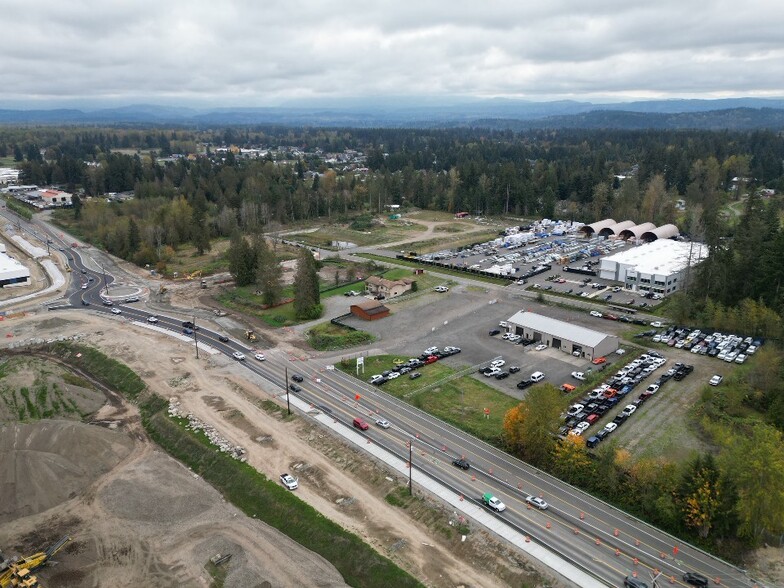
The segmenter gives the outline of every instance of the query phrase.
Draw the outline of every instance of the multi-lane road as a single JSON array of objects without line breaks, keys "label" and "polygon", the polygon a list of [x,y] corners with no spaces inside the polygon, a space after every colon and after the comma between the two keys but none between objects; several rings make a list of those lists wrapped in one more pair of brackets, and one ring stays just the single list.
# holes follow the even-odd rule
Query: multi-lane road
[{"label": "multi-lane road", "polygon": [[[373,387],[318,360],[291,362],[288,356],[274,349],[265,351],[267,361],[257,361],[246,346],[234,340],[220,341],[221,334],[199,325],[198,340],[229,356],[238,351],[247,355],[242,364],[285,392],[295,373],[304,376],[297,396],[349,427],[356,416],[364,418],[372,427],[363,433],[377,444],[407,461],[409,452],[406,443],[412,443],[413,467],[476,504],[483,492],[493,492],[508,508],[495,516],[609,586],[622,586],[624,577],[636,572],[639,578],[652,586],[651,576],[659,572],[658,585],[686,585],[681,579],[684,572],[698,572],[709,578],[714,585],[751,588],[758,585],[742,571],[618,510],[580,490],[562,482],[447,424]],[[183,319],[145,311],[141,302],[124,304],[116,299],[112,306],[104,305],[106,285],[111,290],[112,276],[94,271],[85,265],[79,248],[74,248],[52,236],[55,247],[61,248],[73,270],[73,279],[66,296],[71,307],[111,314],[111,308],[119,308],[124,317],[139,321],[157,316],[157,327],[183,333]],[[531,509],[525,500],[528,495],[541,496],[550,505],[547,510]],[[454,467],[451,462],[458,457],[466,458],[472,466],[467,471]],[[384,418],[392,424],[388,429],[374,425],[375,418]]]}]

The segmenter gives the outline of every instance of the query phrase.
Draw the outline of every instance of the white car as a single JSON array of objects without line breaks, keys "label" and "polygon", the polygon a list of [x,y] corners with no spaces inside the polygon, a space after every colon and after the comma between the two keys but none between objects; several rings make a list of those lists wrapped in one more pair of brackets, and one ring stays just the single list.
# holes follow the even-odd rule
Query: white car
[{"label": "white car", "polygon": [[531,374],[530,379],[532,381],[535,383],[542,381],[545,377],[545,373],[538,371]]},{"label": "white car", "polygon": [[602,318],[603,316],[601,312],[595,310],[591,310],[590,313],[591,316],[599,318]]},{"label": "white car", "polygon": [[246,356],[242,353],[237,351],[232,353],[233,358],[239,361],[241,361],[245,360]]},{"label": "white car", "polygon": [[542,351],[548,348],[546,344],[540,344],[535,347],[536,352],[537,351]]},{"label": "white car", "polygon": [[497,375],[498,374],[502,373],[501,369],[496,367],[485,372],[484,373],[485,377],[493,377]]},{"label": "white car", "polygon": [[497,359],[499,360],[493,360],[490,364],[490,366],[495,368],[499,368],[505,365],[506,364],[505,360],[501,359]]},{"label": "white car", "polygon": [[81,289],[86,289],[88,288],[88,284],[84,283],[83,283],[81,287]]},{"label": "white car", "polygon": [[506,328],[508,327],[508,323],[505,321],[500,321],[499,323],[499,327]]},{"label": "white car", "polygon": [[572,373],[571,371],[571,377],[582,381],[586,379],[584,373],[582,372],[573,371]]},{"label": "white car", "polygon": [[435,292],[444,293],[449,291],[449,288],[445,286],[438,286],[434,288],[434,290]]},{"label": "white car", "polygon": [[390,427],[390,422],[384,419],[377,419],[375,422],[378,426],[382,428],[387,429]]},{"label": "white car", "polygon": [[650,393],[651,394],[655,394],[659,389],[659,385],[655,384],[651,384],[646,388],[646,392]]},{"label": "white car", "polygon": [[622,413],[628,416],[630,416],[636,411],[637,407],[631,403],[623,408]]},{"label": "white car", "polygon": [[115,307],[111,309],[111,312],[116,315],[117,315],[121,314],[121,310],[118,308]]},{"label": "white car", "polygon": [[717,386],[723,381],[723,377],[722,376],[717,374],[718,375],[715,375],[710,379],[709,384],[712,386]]},{"label": "white car", "polygon": [[389,379],[395,379],[399,377],[400,376],[400,372],[396,372],[392,371],[387,377]]},{"label": "white car", "polygon": [[153,316],[149,316],[151,317],[148,317],[147,322],[153,324],[157,323],[158,321],[157,317]]},{"label": "white car", "polygon": [[548,509],[548,504],[542,499],[538,497],[534,496],[529,496],[525,499],[527,503],[532,505],[541,510],[544,510]]},{"label": "white car", "polygon": [[582,411],[584,410],[584,405],[580,404],[573,404],[567,411],[567,415],[570,416],[574,416],[578,414]]},{"label": "white car", "polygon": [[741,353],[734,359],[735,363],[737,363],[741,364],[745,362],[747,358],[746,354]]},{"label": "white car", "polygon": [[665,325],[660,321],[654,321],[650,323],[650,326],[657,328],[661,328]]},{"label": "white car", "polygon": [[[258,353],[254,355],[254,358],[259,361],[265,361],[266,357],[262,353]],[[334,370],[334,365],[333,368]]]},{"label": "white car", "polygon": [[288,473],[283,473],[285,474],[281,474],[280,479],[282,483],[286,488],[290,490],[294,490],[298,488],[298,481]]},{"label": "white car", "polygon": [[747,348],[746,353],[747,355],[751,355],[755,353],[757,349],[757,346],[753,345],[751,345]]},{"label": "white car", "polygon": [[436,347],[429,347],[423,352],[426,354],[430,355],[438,352],[440,348]]},{"label": "white car", "polygon": [[614,422],[610,422],[605,425],[604,429],[608,434],[611,433],[616,430],[618,425]]}]

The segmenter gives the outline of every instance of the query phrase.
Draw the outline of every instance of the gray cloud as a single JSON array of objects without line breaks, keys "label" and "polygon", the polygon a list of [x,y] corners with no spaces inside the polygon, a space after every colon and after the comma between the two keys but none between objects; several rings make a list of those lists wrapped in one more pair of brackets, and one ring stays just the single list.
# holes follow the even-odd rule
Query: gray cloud
[{"label": "gray cloud", "polygon": [[646,4],[615,0],[554,0],[532,4],[510,0],[362,2],[358,0],[263,0],[163,0],[62,1],[32,0],[3,8],[4,43],[0,63],[4,84],[0,104],[49,104],[59,101],[186,102],[244,106],[275,104],[298,97],[437,95],[516,96],[533,99],[597,97],[711,97],[741,95],[784,95],[784,2],[749,0],[740,5],[724,0],[660,0]]}]

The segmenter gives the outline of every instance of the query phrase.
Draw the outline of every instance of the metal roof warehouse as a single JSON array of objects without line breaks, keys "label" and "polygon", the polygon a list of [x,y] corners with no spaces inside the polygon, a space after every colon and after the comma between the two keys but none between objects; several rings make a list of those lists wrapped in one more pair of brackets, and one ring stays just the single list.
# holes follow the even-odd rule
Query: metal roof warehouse
[{"label": "metal roof warehouse", "polygon": [[576,356],[581,356],[591,359],[614,352],[618,347],[618,337],[546,316],[525,311],[519,311],[507,320],[511,328],[518,335],[544,343],[551,347]]}]

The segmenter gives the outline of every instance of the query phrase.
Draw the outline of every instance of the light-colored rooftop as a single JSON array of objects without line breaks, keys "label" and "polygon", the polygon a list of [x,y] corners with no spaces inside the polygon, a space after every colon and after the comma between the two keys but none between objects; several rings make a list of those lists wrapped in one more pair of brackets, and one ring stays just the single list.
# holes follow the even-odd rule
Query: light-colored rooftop
[{"label": "light-colored rooftop", "polygon": [[596,348],[605,338],[614,336],[553,318],[522,310],[513,315],[508,321],[522,327],[549,334],[554,337],[571,341],[585,347]]},{"label": "light-colored rooftop", "polygon": [[683,242],[666,239],[659,239],[652,242],[626,249],[611,256],[606,257],[603,261],[620,263],[633,266],[638,273],[668,275],[686,268],[689,264],[689,257],[691,252],[691,265],[695,265],[708,257],[708,248],[705,244],[694,242]]}]

